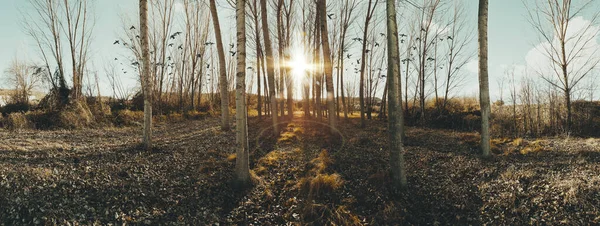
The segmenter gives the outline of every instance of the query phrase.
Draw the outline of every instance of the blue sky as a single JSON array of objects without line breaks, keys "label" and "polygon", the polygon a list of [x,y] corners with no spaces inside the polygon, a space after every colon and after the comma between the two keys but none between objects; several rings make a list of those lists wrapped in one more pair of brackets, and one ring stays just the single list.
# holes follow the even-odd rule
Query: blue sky
[{"label": "blue sky", "polygon": [[[524,65],[526,56],[533,47],[538,44],[536,36],[526,18],[527,12],[521,0],[491,0],[489,10],[489,51],[490,85],[493,98],[497,98],[496,78],[501,76],[506,66],[514,64]],[[137,0],[102,0],[96,2],[96,23],[92,51],[93,65],[101,74],[104,61],[115,57],[116,53],[123,51],[120,47],[111,45],[120,32],[121,20],[121,15],[137,16]],[[0,0],[0,61],[0,69],[3,73],[8,66],[12,58],[16,55],[33,59],[37,59],[37,53],[30,38],[25,33],[20,22],[23,17],[20,12],[27,10],[28,4],[26,0]],[[462,95],[475,95],[477,91],[477,74],[473,70],[469,75],[468,80],[461,92]],[[467,9],[469,18],[476,24],[477,8],[477,0],[461,0],[468,2]],[[224,32],[232,28],[233,23],[222,23]],[[130,80],[130,87],[136,86],[132,78],[124,78]],[[475,38],[472,45],[476,45]],[[474,61],[470,68],[474,66]],[[223,40],[227,43],[227,39]],[[476,60],[476,56],[472,59]]]}]

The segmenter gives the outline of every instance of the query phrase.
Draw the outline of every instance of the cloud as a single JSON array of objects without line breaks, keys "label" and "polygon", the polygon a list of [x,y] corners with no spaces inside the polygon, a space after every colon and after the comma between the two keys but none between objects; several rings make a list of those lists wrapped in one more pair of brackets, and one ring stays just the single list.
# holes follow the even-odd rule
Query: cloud
[{"label": "cloud", "polygon": [[465,65],[465,66],[468,71],[475,74],[478,74],[478,59],[474,59],[470,61]]}]

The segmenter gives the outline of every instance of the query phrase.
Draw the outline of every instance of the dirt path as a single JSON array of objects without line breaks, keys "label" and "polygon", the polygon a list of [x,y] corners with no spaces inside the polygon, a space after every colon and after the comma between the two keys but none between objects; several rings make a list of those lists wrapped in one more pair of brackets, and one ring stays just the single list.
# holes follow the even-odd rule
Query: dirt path
[{"label": "dirt path", "polygon": [[[296,116],[290,121],[285,122],[280,135],[270,151],[255,162],[252,169],[258,179],[255,182],[256,186],[244,197],[242,202],[228,214],[226,223],[237,223],[274,224],[281,225],[312,221],[310,214],[311,208],[307,206],[307,202],[316,202],[321,191],[308,191],[314,186],[321,186],[321,190],[326,190],[329,185],[325,184],[315,185],[313,181],[317,176],[330,175],[326,173],[331,162],[327,152],[335,149],[328,146],[329,136],[323,132],[328,131],[326,124],[317,121],[307,120],[300,116]],[[341,185],[341,178],[336,179]],[[245,213],[252,213],[250,216]]]}]

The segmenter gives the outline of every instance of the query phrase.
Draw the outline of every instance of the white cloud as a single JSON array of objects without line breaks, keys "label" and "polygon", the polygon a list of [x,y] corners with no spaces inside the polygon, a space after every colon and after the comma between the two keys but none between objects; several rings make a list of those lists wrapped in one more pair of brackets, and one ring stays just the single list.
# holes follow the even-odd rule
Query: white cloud
[{"label": "white cloud", "polygon": [[467,70],[472,73],[477,74],[478,74],[478,59],[474,59],[472,60],[465,65]]}]

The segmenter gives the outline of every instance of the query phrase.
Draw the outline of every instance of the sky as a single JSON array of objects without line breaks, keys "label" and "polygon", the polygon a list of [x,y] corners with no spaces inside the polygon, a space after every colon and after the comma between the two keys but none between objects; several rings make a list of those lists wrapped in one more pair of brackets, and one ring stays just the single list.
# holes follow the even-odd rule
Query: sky
[{"label": "sky", "polygon": [[[499,95],[497,81],[503,74],[508,65],[526,65],[526,58],[535,47],[540,44],[534,31],[526,19],[527,11],[521,0],[491,0],[489,7],[489,55],[490,87],[492,99],[498,99]],[[96,2],[96,22],[92,47],[92,66],[102,74],[102,68],[106,61],[110,60],[123,51],[122,47],[112,45],[113,41],[118,37],[121,30],[121,19],[123,15],[137,16],[137,0],[102,0]],[[16,56],[27,58],[35,61],[39,58],[33,42],[26,34],[22,26],[23,12],[28,12],[28,0],[0,0],[0,67],[1,74],[8,67],[12,59]],[[478,90],[477,81],[477,62],[476,51],[472,61],[467,65],[468,75],[467,80],[462,88],[458,91],[460,95],[476,96]],[[477,12],[477,0],[457,0],[467,2],[468,19],[476,26]],[[127,86],[132,90],[137,85],[133,77],[123,77]],[[227,32],[233,29],[234,23],[222,22],[223,30]],[[232,10],[220,10],[223,22],[232,16],[227,14]],[[101,81],[102,90],[108,90],[107,82]],[[477,39],[473,39],[473,48],[476,48]],[[229,43],[226,38],[224,43]],[[0,84],[5,83],[1,79]]]}]

